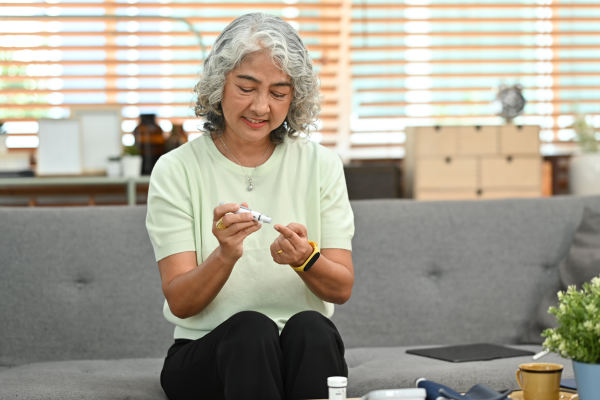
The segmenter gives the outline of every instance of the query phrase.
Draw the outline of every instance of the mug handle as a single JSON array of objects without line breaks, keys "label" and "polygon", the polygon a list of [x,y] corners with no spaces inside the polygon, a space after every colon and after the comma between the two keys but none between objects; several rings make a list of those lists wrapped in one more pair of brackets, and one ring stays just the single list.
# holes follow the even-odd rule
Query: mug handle
[{"label": "mug handle", "polygon": [[[522,378],[521,371],[520,369],[516,371],[516,378],[517,382],[521,389],[523,389]],[[577,400],[575,399],[569,399],[572,400]]]}]

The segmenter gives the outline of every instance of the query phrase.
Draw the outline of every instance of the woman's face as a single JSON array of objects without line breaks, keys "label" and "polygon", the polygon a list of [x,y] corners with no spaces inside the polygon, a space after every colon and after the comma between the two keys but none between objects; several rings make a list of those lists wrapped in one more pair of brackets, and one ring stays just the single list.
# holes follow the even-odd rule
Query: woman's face
[{"label": "woman's face", "polygon": [[290,77],[274,65],[269,55],[262,50],[249,57],[237,68],[233,70],[227,75],[221,104],[225,120],[225,133],[233,140],[239,139],[256,142],[268,138],[271,131],[279,127],[286,118],[292,98],[293,90]]}]

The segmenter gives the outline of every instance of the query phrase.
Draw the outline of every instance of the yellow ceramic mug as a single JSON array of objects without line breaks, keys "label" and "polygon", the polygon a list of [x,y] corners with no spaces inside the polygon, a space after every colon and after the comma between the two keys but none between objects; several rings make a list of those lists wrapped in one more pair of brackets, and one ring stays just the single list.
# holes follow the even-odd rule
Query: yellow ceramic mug
[{"label": "yellow ceramic mug", "polygon": [[559,364],[545,363],[529,363],[519,365],[519,369],[516,373],[516,378],[519,385],[523,391],[523,396],[525,400],[559,400],[560,383],[563,366]]}]

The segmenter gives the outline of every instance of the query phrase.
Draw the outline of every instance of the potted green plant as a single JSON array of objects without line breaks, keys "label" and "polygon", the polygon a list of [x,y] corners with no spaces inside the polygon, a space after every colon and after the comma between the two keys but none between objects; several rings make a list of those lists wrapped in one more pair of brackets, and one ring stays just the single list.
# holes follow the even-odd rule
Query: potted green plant
[{"label": "potted green plant", "polygon": [[125,177],[138,177],[141,175],[142,161],[142,157],[140,154],[139,149],[135,146],[125,146],[123,150],[123,156],[121,157],[121,161],[122,175]]},{"label": "potted green plant", "polygon": [[543,346],[549,350],[572,360],[580,400],[596,400],[600,390],[600,277],[596,277],[589,283],[584,283],[581,290],[577,290],[575,286],[569,286],[567,291],[558,293],[558,307],[550,307],[548,312],[556,316],[558,327],[545,330],[541,335],[546,338]]},{"label": "potted green plant", "polygon": [[582,115],[578,115],[573,123],[572,127],[576,135],[576,140],[579,145],[579,152],[571,157],[570,162],[569,178],[570,190],[572,194],[581,195],[600,194],[600,154],[595,129],[586,122],[586,118]]}]

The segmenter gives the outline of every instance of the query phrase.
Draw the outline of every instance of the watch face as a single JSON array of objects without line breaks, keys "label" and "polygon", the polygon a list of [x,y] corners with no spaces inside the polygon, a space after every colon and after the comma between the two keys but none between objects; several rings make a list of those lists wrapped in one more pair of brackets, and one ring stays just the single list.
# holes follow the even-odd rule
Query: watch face
[{"label": "watch face", "polygon": [[318,252],[314,254],[314,255],[309,262],[308,262],[303,271],[305,272],[309,270],[312,266],[317,261],[320,256],[320,252]]}]

